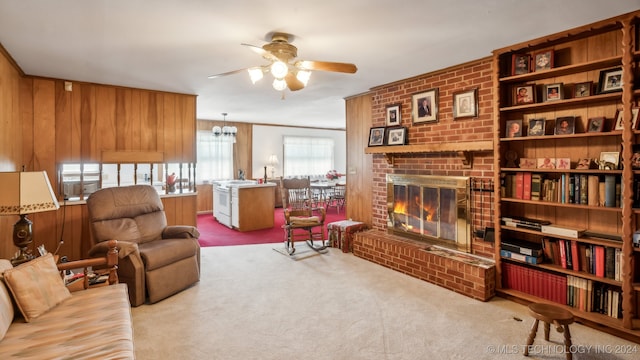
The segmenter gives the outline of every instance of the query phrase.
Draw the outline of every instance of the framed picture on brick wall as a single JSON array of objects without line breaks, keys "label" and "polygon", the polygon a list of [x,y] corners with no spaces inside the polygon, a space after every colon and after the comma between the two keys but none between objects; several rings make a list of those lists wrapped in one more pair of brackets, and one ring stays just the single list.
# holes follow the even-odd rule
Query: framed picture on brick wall
[{"label": "framed picture on brick wall", "polygon": [[412,94],[412,117],[413,123],[438,122],[438,89],[434,88],[420,93]]}]

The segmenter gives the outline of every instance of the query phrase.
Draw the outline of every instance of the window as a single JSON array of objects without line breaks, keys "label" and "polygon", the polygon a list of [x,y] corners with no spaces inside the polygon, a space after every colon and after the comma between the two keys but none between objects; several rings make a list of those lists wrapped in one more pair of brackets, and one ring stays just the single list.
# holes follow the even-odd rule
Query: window
[{"label": "window", "polygon": [[233,139],[228,137],[217,137],[210,131],[197,131],[197,161],[198,167],[196,175],[198,184],[204,181],[233,179]]},{"label": "window", "polygon": [[334,140],[330,138],[284,136],[284,157],[283,164],[285,177],[298,176],[323,176],[328,171],[334,169]]}]

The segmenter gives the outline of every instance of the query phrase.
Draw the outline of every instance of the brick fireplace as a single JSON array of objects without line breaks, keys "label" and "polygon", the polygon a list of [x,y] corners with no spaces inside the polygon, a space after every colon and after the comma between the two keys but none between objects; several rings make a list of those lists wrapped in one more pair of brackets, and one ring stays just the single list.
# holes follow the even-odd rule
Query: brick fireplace
[{"label": "brick fireplace", "polygon": [[[404,176],[422,176],[457,177],[488,181],[493,179],[494,158],[492,149],[464,152],[457,149],[466,145],[493,140],[493,127],[492,58],[484,58],[479,60],[375,88],[369,94],[372,98],[372,126],[385,126],[386,105],[401,103],[401,125],[407,127],[408,144],[424,150],[387,153],[372,153],[373,183],[372,193],[373,211],[372,230],[355,234],[353,246],[355,255],[379,264],[483,301],[493,297],[495,290],[495,268],[492,264],[494,251],[493,244],[480,239],[473,230],[492,223],[491,201],[486,192],[480,196],[486,196],[480,205],[474,204],[477,211],[480,206],[482,216],[468,219],[468,242],[460,246],[456,237],[456,246],[441,247],[447,239],[439,239],[430,245],[423,239],[410,236],[394,229],[394,221],[390,221],[387,177]],[[438,121],[433,123],[412,123],[412,94],[438,88]],[[477,88],[478,106],[478,117],[453,119],[452,108],[454,93]]]}]

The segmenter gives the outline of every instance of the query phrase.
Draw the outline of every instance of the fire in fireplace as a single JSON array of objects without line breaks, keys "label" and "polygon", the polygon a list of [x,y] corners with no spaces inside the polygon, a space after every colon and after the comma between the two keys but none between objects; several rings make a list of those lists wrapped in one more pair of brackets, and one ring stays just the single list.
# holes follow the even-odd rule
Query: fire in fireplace
[{"label": "fire in fireplace", "polygon": [[471,225],[470,212],[469,177],[387,174],[387,185],[388,231],[393,234],[405,236],[420,240],[428,243],[441,245],[470,253]]}]

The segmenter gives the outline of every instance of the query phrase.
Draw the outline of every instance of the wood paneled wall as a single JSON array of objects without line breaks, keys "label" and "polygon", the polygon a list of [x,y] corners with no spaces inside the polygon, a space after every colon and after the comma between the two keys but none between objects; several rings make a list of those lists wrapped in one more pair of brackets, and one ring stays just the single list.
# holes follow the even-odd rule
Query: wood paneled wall
[{"label": "wood paneled wall", "polygon": [[[2,138],[0,145],[0,171],[17,171],[23,168],[27,171],[47,170],[53,188],[58,190],[57,167],[64,162],[101,162],[102,151],[163,152],[165,162],[196,163],[196,96],[79,82],[71,82],[70,92],[65,80],[23,76],[7,54],[0,51],[0,131]],[[67,205],[56,211],[34,214],[30,217],[33,222],[34,244],[44,244],[49,251],[54,251],[61,237],[64,241],[59,253],[73,259],[85,257],[91,244],[86,206],[82,204]],[[197,196],[182,196],[163,198],[169,224],[196,225]],[[12,227],[18,216],[0,217],[0,258],[11,258],[15,251],[12,241]]]},{"label": "wood paneled wall", "polygon": [[346,126],[347,138],[346,142],[347,154],[347,173],[348,179],[346,193],[347,198],[346,217],[372,225],[372,213],[373,205],[372,181],[373,173],[372,169],[373,155],[366,154],[362,151],[368,146],[369,131],[372,125],[372,94],[364,94],[346,99]]},{"label": "wood paneled wall", "polygon": [[[22,163],[22,129],[20,121],[20,107],[19,96],[21,73],[12,60],[0,44],[0,171],[17,171]],[[0,258],[6,258],[5,254],[13,254],[16,249],[12,241],[12,225],[20,218],[17,216],[0,216]]]}]

